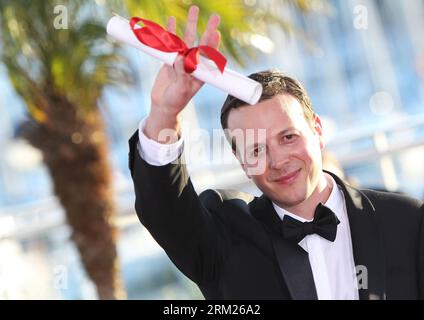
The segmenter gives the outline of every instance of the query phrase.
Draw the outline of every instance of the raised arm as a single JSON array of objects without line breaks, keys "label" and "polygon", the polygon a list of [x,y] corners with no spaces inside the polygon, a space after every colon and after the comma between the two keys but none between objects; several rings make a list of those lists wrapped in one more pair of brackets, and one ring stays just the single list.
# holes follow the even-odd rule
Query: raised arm
[{"label": "raised arm", "polygon": [[[214,280],[229,244],[227,231],[223,222],[213,210],[206,208],[199,198],[194,189],[184,164],[178,159],[177,163],[169,163],[165,165],[155,165],[147,161],[141,156],[149,152],[149,148],[145,148],[140,154],[136,148],[143,148],[139,140],[139,135],[135,134],[130,140],[130,157],[129,164],[136,194],[136,211],[140,220],[180,270],[200,285]],[[181,112],[191,99],[201,87],[203,83],[185,72],[182,59],[178,58],[174,67],[164,65],[159,72],[154,84],[151,95],[152,103],[151,111],[144,124],[142,135],[154,141],[150,146],[150,150],[168,146],[178,140],[180,135],[179,118]],[[219,22],[219,16],[212,16],[209,21],[207,29],[201,39],[201,43],[212,46],[217,47],[219,42],[219,34],[216,29]],[[195,38],[198,12],[198,7],[192,7],[189,12],[188,22],[185,36],[185,40],[189,48],[193,43]],[[171,17],[168,21],[168,31],[175,32],[175,20]],[[214,199],[209,199],[219,204],[219,195]],[[165,142],[161,138],[164,133],[168,138]],[[210,197],[215,197],[214,192],[209,192]],[[147,139],[142,139],[145,144]]]}]

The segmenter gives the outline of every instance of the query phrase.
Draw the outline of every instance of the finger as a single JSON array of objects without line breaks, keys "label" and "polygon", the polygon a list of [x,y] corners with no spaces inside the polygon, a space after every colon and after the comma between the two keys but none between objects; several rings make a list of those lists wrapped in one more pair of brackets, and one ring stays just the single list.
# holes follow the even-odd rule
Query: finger
[{"label": "finger", "polygon": [[183,97],[192,97],[203,85],[205,83],[195,78],[190,74],[185,71],[184,66],[184,60],[181,56],[180,59],[176,60],[175,67],[175,71],[176,77],[175,82],[179,84],[179,89],[178,93]]},{"label": "finger", "polygon": [[191,77],[191,75],[185,71],[184,64],[184,57],[183,57],[179,55],[175,60],[173,67],[175,71],[177,78],[181,79],[183,78],[187,80],[187,79]]},{"label": "finger", "polygon": [[176,21],[175,17],[172,16],[168,18],[167,23],[167,28],[166,28],[168,32],[170,32],[174,34],[176,34]]},{"label": "finger", "polygon": [[174,66],[166,65],[168,64],[163,64],[162,68],[167,75],[171,78],[175,78],[175,71],[173,67]]},{"label": "finger", "polygon": [[[190,74],[185,71],[184,64],[184,58],[180,56],[178,56],[175,61],[174,64],[175,75],[176,77],[175,81],[180,84],[181,91],[179,93],[183,95],[185,94],[194,95],[201,87],[205,83],[195,78]],[[183,87],[184,89],[189,91],[184,92]]]},{"label": "finger", "polygon": [[220,31],[216,30],[211,36],[208,44],[206,44],[212,47],[217,49],[219,47],[221,39],[221,35]]},{"label": "finger", "polygon": [[[176,34],[176,18],[173,16],[169,16],[171,17],[168,17],[166,29],[169,32],[173,34]],[[172,66],[165,64],[163,64],[163,68],[168,74],[169,75],[174,75],[175,73],[175,71]]]},{"label": "finger", "polygon": [[198,19],[199,9],[197,6],[191,6],[188,13],[187,25],[186,27],[184,39],[185,42],[188,47],[192,47],[194,43],[196,37],[197,23]]},{"label": "finger", "polygon": [[215,40],[219,40],[220,37],[216,35],[218,26],[219,26],[220,20],[220,16],[215,14],[209,18],[206,29],[200,40],[200,45],[206,45],[213,46],[213,44],[217,44]]}]

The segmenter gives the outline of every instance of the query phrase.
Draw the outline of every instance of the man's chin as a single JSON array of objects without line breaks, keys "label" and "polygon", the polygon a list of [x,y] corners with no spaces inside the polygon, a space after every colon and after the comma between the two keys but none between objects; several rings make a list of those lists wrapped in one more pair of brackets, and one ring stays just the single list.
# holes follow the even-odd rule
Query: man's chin
[{"label": "man's chin", "polygon": [[290,211],[290,208],[293,208],[299,205],[307,199],[303,197],[299,197],[301,198],[293,199],[277,199],[273,200],[278,206],[283,208],[287,210],[288,211]]}]

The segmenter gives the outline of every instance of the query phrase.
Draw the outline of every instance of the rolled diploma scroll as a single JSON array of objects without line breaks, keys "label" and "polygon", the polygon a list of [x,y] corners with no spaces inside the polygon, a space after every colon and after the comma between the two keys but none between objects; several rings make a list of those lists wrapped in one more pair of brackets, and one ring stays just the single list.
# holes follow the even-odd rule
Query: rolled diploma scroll
[{"label": "rolled diploma scroll", "polygon": [[[262,85],[259,83],[226,67],[223,74],[212,61],[200,55],[200,61],[192,75],[198,79],[204,82],[214,86],[247,103],[252,105],[257,103],[262,93]],[[169,65],[173,65],[178,53],[169,53],[158,50],[145,45],[138,40],[131,28],[128,20],[118,16],[114,16],[109,21],[107,25],[107,33],[117,40],[130,45],[143,52]]]}]

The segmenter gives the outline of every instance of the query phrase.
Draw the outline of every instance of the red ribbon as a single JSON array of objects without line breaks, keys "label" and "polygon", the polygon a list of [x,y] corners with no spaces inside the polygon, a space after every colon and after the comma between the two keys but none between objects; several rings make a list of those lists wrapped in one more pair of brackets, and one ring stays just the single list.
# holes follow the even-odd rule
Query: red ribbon
[{"label": "red ribbon", "polygon": [[[215,63],[222,74],[227,62],[226,58],[217,50],[209,46],[201,45],[196,47],[188,48],[184,41],[177,36],[167,31],[154,22],[145,19],[134,17],[130,19],[130,25],[134,33],[140,42],[152,48],[165,52],[176,52],[184,57],[184,68],[187,73],[191,73],[195,71],[199,62],[199,51],[201,51],[210,59]],[[135,29],[135,26],[141,21],[144,25],[144,27]]]}]

